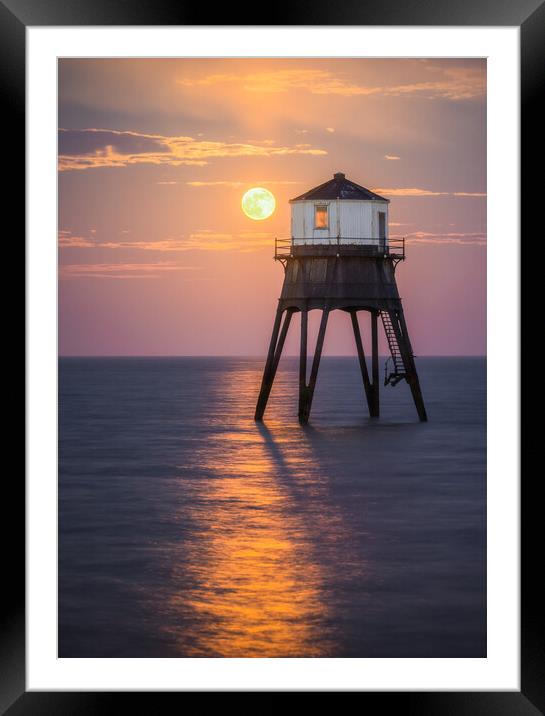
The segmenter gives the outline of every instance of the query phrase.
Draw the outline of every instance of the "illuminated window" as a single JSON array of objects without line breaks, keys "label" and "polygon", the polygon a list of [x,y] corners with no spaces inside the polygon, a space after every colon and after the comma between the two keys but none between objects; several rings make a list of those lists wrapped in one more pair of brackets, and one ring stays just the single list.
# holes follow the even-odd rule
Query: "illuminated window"
[{"label": "illuminated window", "polygon": [[328,229],[328,206],[315,206],[315,229]]}]

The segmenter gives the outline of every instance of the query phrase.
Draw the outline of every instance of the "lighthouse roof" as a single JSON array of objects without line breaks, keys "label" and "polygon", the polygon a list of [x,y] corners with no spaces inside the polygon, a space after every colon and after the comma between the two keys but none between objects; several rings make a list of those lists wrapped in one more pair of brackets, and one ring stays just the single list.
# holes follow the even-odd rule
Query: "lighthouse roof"
[{"label": "lighthouse roof", "polygon": [[378,201],[389,202],[389,200],[346,178],[344,173],[339,172],[334,174],[332,179],[314,188],[295,198],[290,200],[292,202],[308,200],[336,200],[334,199],[349,200]]}]

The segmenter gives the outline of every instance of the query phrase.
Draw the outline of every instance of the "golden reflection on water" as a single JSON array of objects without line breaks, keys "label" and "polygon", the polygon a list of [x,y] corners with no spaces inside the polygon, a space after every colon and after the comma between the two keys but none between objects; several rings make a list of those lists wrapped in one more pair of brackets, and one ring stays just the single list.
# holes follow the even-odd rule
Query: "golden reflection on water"
[{"label": "golden reflection on water", "polygon": [[[318,555],[314,554],[315,542],[313,531],[321,526],[309,524],[287,485],[288,462],[279,465],[281,445],[271,448],[271,442],[240,407],[231,414],[228,432],[211,432],[207,449],[198,452],[195,458],[208,475],[198,488],[190,509],[190,521],[199,526],[199,537],[191,541],[189,559],[182,568],[190,572],[180,576],[180,582],[192,584],[190,590],[177,592],[170,599],[170,611],[185,614],[177,635],[181,656],[257,657],[328,656],[329,643],[325,628],[328,612],[324,589],[324,574]],[[295,459],[294,474],[310,469],[311,455],[300,450]],[[235,403],[245,400],[238,378],[237,393],[231,396]],[[244,415],[233,425],[233,414]]]}]

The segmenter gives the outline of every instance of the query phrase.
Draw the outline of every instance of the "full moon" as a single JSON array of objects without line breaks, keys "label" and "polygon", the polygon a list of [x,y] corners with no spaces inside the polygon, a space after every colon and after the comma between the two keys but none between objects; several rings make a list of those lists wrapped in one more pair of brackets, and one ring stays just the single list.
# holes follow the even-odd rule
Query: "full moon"
[{"label": "full moon", "polygon": [[243,212],[250,218],[254,220],[264,220],[271,216],[275,209],[276,203],[274,195],[266,189],[259,187],[249,189],[243,196],[241,204]]}]

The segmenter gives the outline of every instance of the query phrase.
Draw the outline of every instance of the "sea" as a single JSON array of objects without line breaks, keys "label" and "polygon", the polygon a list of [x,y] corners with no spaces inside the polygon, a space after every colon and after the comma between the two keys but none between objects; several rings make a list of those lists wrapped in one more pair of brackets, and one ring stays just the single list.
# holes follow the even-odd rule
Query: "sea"
[{"label": "sea", "polygon": [[419,423],[407,383],[381,388],[381,417],[369,418],[357,358],[322,358],[310,421],[304,428],[297,422],[298,360],[282,358],[263,424],[253,420],[264,360],[228,357],[124,358],[61,358],[59,364],[58,577],[58,657],[486,657],[486,360],[482,358],[418,358],[417,365],[429,421]]}]

